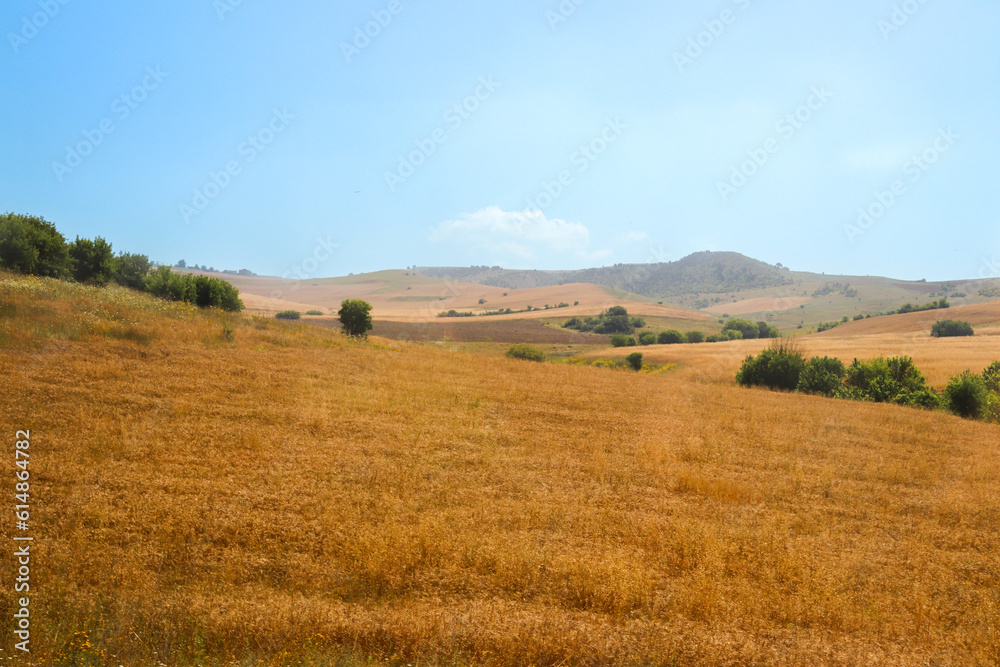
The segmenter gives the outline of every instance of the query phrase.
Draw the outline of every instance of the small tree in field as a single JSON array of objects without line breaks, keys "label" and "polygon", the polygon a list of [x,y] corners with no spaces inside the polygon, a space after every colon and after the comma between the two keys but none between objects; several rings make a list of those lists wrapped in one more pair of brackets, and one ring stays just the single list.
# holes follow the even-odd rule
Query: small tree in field
[{"label": "small tree in field", "polygon": [[626,358],[626,362],[628,366],[637,371],[641,370],[643,366],[643,354],[638,352],[629,354]]},{"label": "small tree in field", "polygon": [[372,320],[370,312],[372,308],[370,304],[362,300],[354,299],[343,300],[338,314],[344,333],[352,337],[367,337],[367,332],[373,328]]}]

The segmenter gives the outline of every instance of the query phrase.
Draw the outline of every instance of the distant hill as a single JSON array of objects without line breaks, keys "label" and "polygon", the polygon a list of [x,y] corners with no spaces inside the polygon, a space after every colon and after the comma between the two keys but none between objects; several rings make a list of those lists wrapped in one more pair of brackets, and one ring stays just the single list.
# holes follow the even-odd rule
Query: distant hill
[{"label": "distant hill", "polygon": [[647,264],[617,264],[613,266],[569,271],[507,270],[498,266],[460,267],[417,267],[417,272],[425,276],[454,280],[510,289],[551,286],[569,283],[592,283],[653,298],[664,298],[692,294],[719,294],[751,289],[764,289],[791,284],[793,280],[787,269],[770,265],[734,252],[710,252],[706,251],[693,254],[674,262]]}]

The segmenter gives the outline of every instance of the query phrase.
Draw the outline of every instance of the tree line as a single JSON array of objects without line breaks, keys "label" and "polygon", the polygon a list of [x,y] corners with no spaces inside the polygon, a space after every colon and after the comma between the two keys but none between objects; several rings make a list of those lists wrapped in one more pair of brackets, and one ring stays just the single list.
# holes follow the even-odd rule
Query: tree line
[{"label": "tree line", "polygon": [[101,237],[90,239],[77,237],[69,243],[53,224],[41,217],[9,213],[0,215],[0,268],[21,274],[69,280],[95,286],[118,284],[131,289],[147,292],[162,298],[196,304],[201,307],[217,307],[230,311],[239,311],[243,309],[238,290],[228,282],[212,277],[173,273],[169,267],[161,266],[156,268],[146,255],[123,252],[115,254],[111,244]]}]

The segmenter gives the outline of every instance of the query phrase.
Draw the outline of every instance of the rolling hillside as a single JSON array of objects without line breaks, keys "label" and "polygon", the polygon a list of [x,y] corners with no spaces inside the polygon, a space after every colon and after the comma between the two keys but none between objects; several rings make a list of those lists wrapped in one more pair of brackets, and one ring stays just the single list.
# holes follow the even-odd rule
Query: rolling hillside
[{"label": "rolling hillside", "polygon": [[[51,280],[0,276],[0,408],[10,429],[31,429],[32,534],[42,576],[32,588],[32,659],[45,664],[294,665],[476,665],[482,667],[635,665],[988,665],[1000,656],[998,578],[1000,498],[1000,427],[914,409],[751,390],[674,373],[645,375],[599,368],[490,358],[383,340],[355,341],[307,325],[193,309],[118,288],[100,289]],[[12,595],[0,596],[0,614],[13,618]],[[836,337],[810,337],[813,343],[832,346]],[[720,344],[673,347],[723,351]]]},{"label": "rolling hillside", "polygon": [[[335,314],[344,298],[364,299],[373,305],[373,319],[394,322],[440,322],[439,313],[450,310],[475,313],[511,309],[513,314],[473,318],[475,322],[595,315],[613,305],[623,305],[636,314],[697,322],[711,321],[711,316],[667,303],[660,304],[640,296],[612,291],[594,284],[570,284],[522,289],[508,289],[428,277],[411,271],[391,270],[345,277],[294,281],[271,277],[211,274],[227,280],[239,289],[242,300],[250,311],[272,314],[281,310],[293,309],[303,312],[316,309],[327,315]],[[567,306],[555,309],[560,303]]]},{"label": "rolling hillside", "polygon": [[782,286],[791,282],[786,271],[736,253],[726,252],[704,252],[693,254],[675,262],[648,264],[619,264],[614,266],[570,271],[530,271],[507,270],[498,267],[442,268],[420,267],[415,270],[423,275],[507,288],[518,288],[560,285],[566,283],[592,283],[658,299],[695,293],[721,293],[745,289],[756,289]]}]

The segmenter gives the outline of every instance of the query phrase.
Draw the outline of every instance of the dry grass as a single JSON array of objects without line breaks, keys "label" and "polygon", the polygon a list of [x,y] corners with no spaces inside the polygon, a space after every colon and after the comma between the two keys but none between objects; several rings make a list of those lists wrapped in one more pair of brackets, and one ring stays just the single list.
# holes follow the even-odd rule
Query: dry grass
[{"label": "dry grass", "polygon": [[[32,597],[36,662],[64,655],[70,664],[237,664],[682,665],[989,665],[1000,661],[1000,428],[911,409],[826,400],[571,365],[535,364],[383,342],[351,343],[326,331],[239,318],[230,341],[221,343],[219,314],[161,312],[153,301],[136,308],[147,343],[88,333],[76,342],[45,337],[58,320],[94,311],[102,296],[90,292],[76,303],[56,285],[49,299],[36,290],[37,319],[5,282],[0,294],[22,320],[3,320],[7,344],[1,349],[2,409],[8,429],[32,428],[33,517],[39,578]],[[7,638],[12,599],[0,596]]]},{"label": "dry grass", "polygon": [[[848,365],[855,359],[868,359],[880,356],[911,356],[930,384],[940,391],[951,377],[967,369],[980,372],[992,362],[1000,359],[1000,331],[984,330],[972,338],[932,338],[925,333],[836,336],[816,334],[794,338],[807,358],[814,356],[835,356]],[[740,366],[747,355],[755,355],[770,344],[769,340],[756,339],[689,345],[664,345],[596,350],[581,355],[587,358],[622,358],[637,348],[648,362],[679,364],[676,380],[731,385]]]}]

